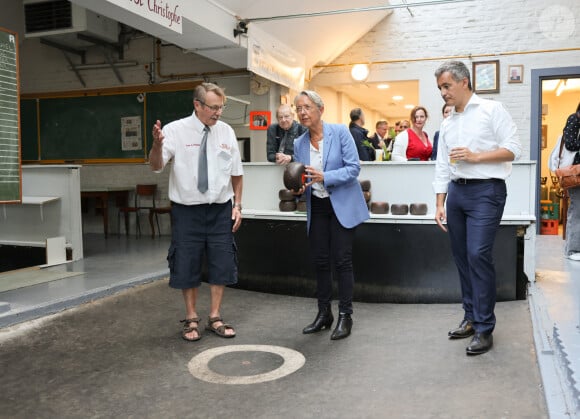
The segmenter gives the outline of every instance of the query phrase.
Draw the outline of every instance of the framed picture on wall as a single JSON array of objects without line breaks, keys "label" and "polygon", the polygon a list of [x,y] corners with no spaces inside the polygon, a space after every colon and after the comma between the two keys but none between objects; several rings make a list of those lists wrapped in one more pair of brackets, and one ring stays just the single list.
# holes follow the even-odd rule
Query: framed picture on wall
[{"label": "framed picture on wall", "polygon": [[250,111],[250,129],[253,130],[267,130],[267,129],[271,122],[271,111]]},{"label": "framed picture on wall", "polygon": [[509,65],[508,68],[508,83],[522,83],[523,81],[523,65]]},{"label": "framed picture on wall", "polygon": [[473,75],[473,86],[475,93],[499,93],[499,60],[495,60],[491,61],[474,62],[472,71]]}]

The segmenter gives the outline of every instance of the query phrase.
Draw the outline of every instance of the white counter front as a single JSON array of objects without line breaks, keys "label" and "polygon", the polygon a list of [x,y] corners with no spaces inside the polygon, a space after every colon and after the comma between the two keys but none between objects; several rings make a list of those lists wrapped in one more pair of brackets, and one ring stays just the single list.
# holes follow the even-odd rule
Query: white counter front
[{"label": "white counter front", "polygon": [[23,165],[22,170],[22,204],[3,204],[0,216],[0,244],[6,244],[18,246],[44,246],[47,238],[60,237],[65,237],[67,247],[71,248],[73,260],[83,259],[82,230],[80,195],[80,166],[74,165]]},{"label": "white counter front", "polygon": [[[364,162],[361,166],[360,180],[371,180],[371,201],[395,204],[426,203],[428,207],[428,215],[423,217],[380,215],[373,215],[371,222],[378,220],[382,222],[430,222],[429,218],[433,219],[436,198],[432,186],[435,166],[435,162]],[[244,163],[244,187],[243,200],[244,212],[247,216],[258,215],[285,217],[289,215],[275,215],[279,210],[278,190],[284,189],[283,180],[284,167],[268,163]],[[502,223],[514,222],[529,224],[537,220],[534,213],[536,208],[535,187],[536,163],[529,161],[514,163],[512,175],[507,179],[508,194]]]}]

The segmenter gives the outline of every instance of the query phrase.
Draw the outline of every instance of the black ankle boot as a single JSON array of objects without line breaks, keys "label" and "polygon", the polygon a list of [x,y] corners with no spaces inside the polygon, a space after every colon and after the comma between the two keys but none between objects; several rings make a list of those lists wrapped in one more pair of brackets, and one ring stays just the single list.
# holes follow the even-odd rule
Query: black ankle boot
[{"label": "black ankle boot", "polygon": [[325,328],[330,329],[331,326],[334,320],[330,307],[323,309],[319,309],[318,313],[313,323],[310,324],[303,329],[303,333],[306,334],[316,333]]},{"label": "black ankle boot", "polygon": [[351,332],[352,324],[352,319],[350,314],[343,313],[339,313],[339,316],[336,327],[333,332],[331,336],[331,340],[336,340],[345,338],[349,336]]}]

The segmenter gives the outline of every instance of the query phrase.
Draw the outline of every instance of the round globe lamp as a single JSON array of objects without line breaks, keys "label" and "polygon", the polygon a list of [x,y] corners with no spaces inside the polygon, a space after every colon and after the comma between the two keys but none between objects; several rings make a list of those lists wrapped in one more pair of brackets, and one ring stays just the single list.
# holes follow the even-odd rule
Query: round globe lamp
[{"label": "round globe lamp", "polygon": [[351,72],[351,77],[356,81],[362,81],[366,80],[369,75],[369,68],[367,64],[357,64],[352,67]]}]

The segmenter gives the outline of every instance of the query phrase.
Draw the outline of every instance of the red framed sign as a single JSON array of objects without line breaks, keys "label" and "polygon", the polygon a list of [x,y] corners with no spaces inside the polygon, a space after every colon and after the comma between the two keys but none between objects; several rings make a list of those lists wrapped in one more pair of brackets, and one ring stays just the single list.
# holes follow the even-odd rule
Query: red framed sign
[{"label": "red framed sign", "polygon": [[266,130],[271,123],[271,111],[250,111],[250,130]]}]

